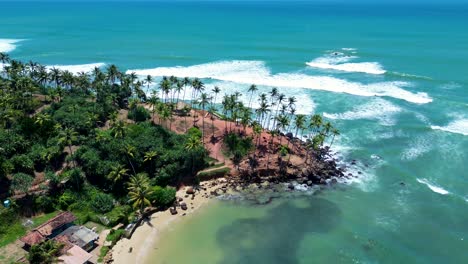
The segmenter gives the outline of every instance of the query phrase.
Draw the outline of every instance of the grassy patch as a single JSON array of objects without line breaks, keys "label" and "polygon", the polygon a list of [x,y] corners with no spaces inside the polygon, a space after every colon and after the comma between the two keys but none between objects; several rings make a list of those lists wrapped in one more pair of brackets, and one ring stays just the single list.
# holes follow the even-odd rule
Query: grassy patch
[{"label": "grassy patch", "polygon": [[102,246],[104,247],[101,247],[100,252],[99,259],[98,257],[98,262],[101,263],[103,262],[103,259],[108,252],[109,252],[110,248],[106,246]]},{"label": "grassy patch", "polygon": [[214,178],[223,177],[230,172],[230,168],[226,167],[222,167],[222,168],[217,169],[204,172],[200,172],[198,175],[198,177],[200,181],[209,180]]},{"label": "grassy patch", "polygon": [[[1,236],[0,237],[0,247],[2,247],[8,244],[12,243],[27,233],[28,229],[22,225],[22,221],[18,219],[17,221],[8,224],[8,228],[6,233]],[[42,215],[32,218],[33,224],[32,228],[34,228],[42,224],[58,214],[58,212],[53,212],[46,214]]]},{"label": "grassy patch", "polygon": [[93,221],[89,221],[84,224],[84,226],[85,226],[90,229],[91,229],[95,228],[95,232],[99,234],[100,233],[104,230],[107,229],[105,226],[98,223],[92,222]]}]

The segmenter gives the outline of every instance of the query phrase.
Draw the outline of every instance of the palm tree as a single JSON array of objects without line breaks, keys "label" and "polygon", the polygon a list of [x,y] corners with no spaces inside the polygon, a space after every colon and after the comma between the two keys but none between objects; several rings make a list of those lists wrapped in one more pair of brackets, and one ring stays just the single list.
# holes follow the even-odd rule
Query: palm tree
[{"label": "palm tree", "polygon": [[119,73],[118,69],[116,65],[112,64],[107,69],[107,79],[110,84],[114,84],[115,82],[115,81],[119,75]]},{"label": "palm tree", "polygon": [[198,137],[199,136],[194,135],[190,137],[189,137],[184,148],[192,152],[192,174],[194,174],[194,168],[195,164],[194,163],[194,159],[195,151],[201,147],[202,147],[203,144],[202,143]]},{"label": "palm tree", "polygon": [[204,145],[204,129],[205,111],[205,107],[209,102],[210,99],[206,93],[202,93],[199,101],[199,105],[201,106],[203,111],[202,116],[202,142]]},{"label": "palm tree", "polygon": [[167,77],[163,77],[159,85],[161,90],[164,95],[164,101],[166,104],[171,88],[171,84]]},{"label": "palm tree", "polygon": [[[64,144],[68,146],[69,150],[69,155],[72,156],[72,150],[71,146],[77,141],[78,134],[74,129],[70,128],[65,128],[59,132],[59,138],[58,140],[59,144]],[[76,165],[73,159],[73,163],[76,168]]]},{"label": "palm tree", "polygon": [[156,111],[156,107],[158,103],[159,99],[160,98],[158,98],[154,95],[152,95],[149,100],[149,103],[152,108],[152,120],[154,123],[154,116]]},{"label": "palm tree", "polygon": [[127,176],[128,176],[128,169],[126,169],[123,165],[119,164],[117,165],[112,167],[112,168],[107,177],[109,179],[116,183],[122,180]]},{"label": "palm tree", "polygon": [[340,135],[340,133],[338,129],[334,128],[333,127],[331,131],[332,135],[332,140],[330,144],[330,149],[334,141],[335,137],[336,136]]},{"label": "palm tree", "polygon": [[[197,98],[199,92],[202,92],[204,89],[204,85],[202,81],[201,83],[201,80],[197,78],[196,78],[192,80],[192,84],[191,84],[193,88],[194,96],[192,98],[192,103],[194,98]],[[193,104],[192,107],[193,109]]]},{"label": "palm tree", "polygon": [[141,215],[143,214],[145,206],[150,206],[151,204],[149,200],[149,196],[153,193],[150,187],[150,181],[147,175],[143,173],[140,173],[136,175],[131,177],[130,176],[130,180],[128,184],[128,190],[129,202],[131,202],[134,209],[138,209]]},{"label": "palm tree", "polygon": [[146,76],[145,81],[147,85],[147,89],[146,93],[148,93],[149,88],[150,84],[154,81],[153,80],[151,75],[147,75],[147,78]]},{"label": "palm tree", "polygon": [[40,114],[36,116],[35,124],[38,124],[39,126],[43,126],[43,124],[49,122],[51,120],[50,115],[46,114]]},{"label": "palm tree", "polygon": [[115,138],[122,138],[125,136],[126,132],[126,126],[124,122],[120,120],[117,120],[119,121],[113,123],[111,128],[112,132],[113,133]]},{"label": "palm tree", "polygon": [[253,97],[254,91],[255,93],[258,89],[256,85],[254,84],[253,84],[249,87],[248,92],[252,93],[251,94],[250,99],[249,98],[249,103],[248,107],[251,108],[251,102]]},{"label": "palm tree", "polygon": [[0,52],[0,62],[1,60],[2,64],[6,64],[6,63],[10,62],[10,58],[8,54],[3,52]]},{"label": "palm tree", "polygon": [[215,98],[212,101],[212,103],[213,107],[216,102],[217,96],[219,92],[220,94],[220,88],[218,86],[214,86],[214,88],[212,90],[213,93],[215,94],[214,97],[211,98]]},{"label": "palm tree", "polygon": [[50,70],[49,75],[50,75],[49,79],[53,82],[55,82],[55,87],[57,88],[59,86],[61,79],[61,73],[60,69],[54,67]]},{"label": "palm tree", "polygon": [[177,111],[178,107],[179,100],[180,94],[180,92],[184,90],[184,88],[183,81],[179,80],[177,80],[175,90],[175,92],[177,92],[176,109]]},{"label": "palm tree", "polygon": [[295,136],[296,138],[297,136],[299,131],[301,131],[306,128],[305,127],[306,116],[304,115],[298,114],[295,119],[294,125],[296,129]]},{"label": "palm tree", "polygon": [[136,151],[136,148],[133,146],[129,144],[126,144],[125,146],[125,150],[124,150],[128,161],[131,167],[134,174],[135,175],[136,175],[136,171],[131,160],[134,156]]},{"label": "palm tree", "polygon": [[151,172],[152,174],[154,171],[154,161],[155,159],[158,155],[157,151],[152,150],[152,151],[145,152],[144,157],[144,162],[150,162]]}]

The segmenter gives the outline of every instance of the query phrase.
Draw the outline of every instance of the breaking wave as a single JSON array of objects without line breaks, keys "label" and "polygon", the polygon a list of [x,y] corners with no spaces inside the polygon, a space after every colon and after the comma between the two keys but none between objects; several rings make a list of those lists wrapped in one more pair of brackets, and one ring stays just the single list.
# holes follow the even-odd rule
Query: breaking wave
[{"label": "breaking wave", "polygon": [[431,126],[432,129],[436,130],[440,130],[452,133],[462,134],[463,135],[468,136],[468,119],[464,118],[466,119],[460,119],[453,121],[446,126]]},{"label": "breaking wave", "polygon": [[[355,56],[350,56],[340,52],[332,52],[332,53],[315,59],[309,62],[306,62],[306,65],[316,68],[324,69],[328,69],[341,71],[348,72],[354,72],[372,74],[378,75],[387,73],[380,64],[376,62],[349,62],[359,57]],[[345,51],[350,51],[351,49],[347,48],[341,49]]]},{"label": "breaking wave", "polygon": [[425,185],[434,192],[444,195],[450,194],[450,192],[446,190],[439,186],[438,186],[424,178],[422,179],[417,178],[416,180],[420,183],[424,184]]},{"label": "breaking wave", "polygon": [[17,39],[0,39],[0,52],[4,52],[7,53],[13,51],[16,47],[15,43],[22,41],[23,40]]},{"label": "breaking wave", "polygon": [[359,119],[378,120],[380,124],[390,126],[395,124],[395,115],[403,110],[395,105],[381,98],[377,98],[368,103],[355,107],[353,110],[342,113],[334,113],[336,114],[325,113],[323,114],[325,118],[335,119],[354,120]]},{"label": "breaking wave", "polygon": [[69,65],[53,65],[47,66],[48,71],[49,70],[53,68],[57,68],[63,71],[69,71],[74,74],[76,74],[80,72],[89,72],[93,70],[93,69],[97,67],[100,68],[106,65],[104,64],[106,63],[91,63],[89,64]]},{"label": "breaking wave", "polygon": [[139,75],[144,76],[148,75],[157,76],[194,77],[205,79],[212,79],[238,83],[280,87],[302,88],[327,91],[339,93],[344,93],[361,96],[387,96],[403,100],[414,103],[421,104],[432,102],[432,99],[425,93],[412,93],[402,88],[410,85],[405,82],[382,82],[370,84],[365,84],[357,82],[352,82],[345,80],[327,76],[313,76],[301,73],[282,73],[272,74],[263,61],[236,61],[223,61],[196,65],[184,67],[183,66],[169,67],[160,67],[152,69],[144,69],[128,70],[127,73],[134,72]]}]

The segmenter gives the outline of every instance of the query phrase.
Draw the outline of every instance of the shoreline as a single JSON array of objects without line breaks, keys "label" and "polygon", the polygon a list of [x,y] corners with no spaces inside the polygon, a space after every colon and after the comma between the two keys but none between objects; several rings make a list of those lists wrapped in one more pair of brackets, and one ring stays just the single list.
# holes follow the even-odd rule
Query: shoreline
[{"label": "shoreline", "polygon": [[[120,264],[135,263],[146,263],[147,258],[151,256],[150,252],[157,246],[161,233],[172,227],[172,223],[179,221],[184,217],[192,215],[213,201],[213,199],[210,195],[211,192],[219,189],[218,180],[205,181],[201,183],[204,187],[198,190],[190,186],[186,186],[179,189],[175,196],[184,200],[180,202],[187,204],[187,210],[182,210],[180,206],[177,206],[177,214],[173,215],[170,209],[156,212],[149,217],[150,221],[143,221],[141,225],[137,227],[131,238],[123,238],[116,243],[109,253],[112,254],[112,263]],[[194,195],[187,194],[187,190],[193,188],[195,192]]]}]

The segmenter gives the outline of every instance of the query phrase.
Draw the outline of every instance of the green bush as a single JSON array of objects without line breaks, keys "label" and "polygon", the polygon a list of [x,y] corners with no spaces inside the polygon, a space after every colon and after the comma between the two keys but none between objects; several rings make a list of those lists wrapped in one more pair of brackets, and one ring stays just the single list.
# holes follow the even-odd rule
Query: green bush
[{"label": "green bush", "polygon": [[230,155],[235,155],[237,158],[242,157],[248,154],[250,150],[252,150],[254,146],[253,141],[251,137],[247,137],[243,138],[238,135],[234,133],[229,133],[231,134],[226,135],[224,139],[224,143],[228,150]]},{"label": "green bush", "polygon": [[45,213],[49,213],[54,211],[55,210],[54,206],[55,204],[55,200],[51,197],[46,195],[42,195],[40,196],[35,198],[35,203],[39,210],[40,210]]},{"label": "green bush", "polygon": [[165,207],[171,205],[174,201],[176,197],[176,192],[175,188],[169,187],[165,187],[165,188],[158,186],[153,186],[152,188],[152,192],[149,198],[149,199],[153,205]]},{"label": "green bush", "polygon": [[17,173],[13,175],[11,184],[10,189],[12,191],[17,191],[25,193],[27,193],[30,187],[31,187],[34,180],[34,177],[30,175],[23,173]]},{"label": "green bush", "polygon": [[194,136],[200,139],[201,139],[202,135],[202,134],[201,130],[195,127],[192,127],[188,129],[187,132],[188,137],[190,137]]},{"label": "green bush", "polygon": [[112,210],[114,206],[113,201],[113,199],[111,195],[102,193],[98,193],[100,194],[95,195],[92,200],[91,202],[91,206],[95,212],[100,213],[106,213]]},{"label": "green bush", "polygon": [[112,246],[116,244],[119,239],[124,235],[125,231],[124,229],[116,229],[118,230],[111,229],[110,233],[107,235],[106,240],[112,242]]},{"label": "green bush", "polygon": [[64,192],[59,198],[58,202],[60,209],[65,210],[67,210],[70,205],[75,201],[75,197],[70,192],[66,191],[68,192]]},{"label": "green bush", "polygon": [[136,122],[140,122],[148,120],[151,116],[148,110],[146,109],[142,106],[138,106],[133,109],[130,109],[128,113],[128,118],[135,121]]}]

